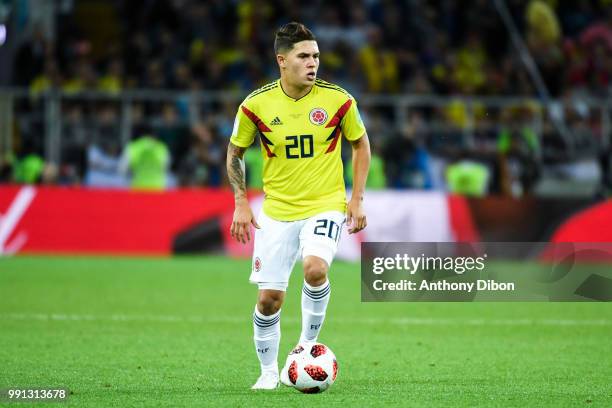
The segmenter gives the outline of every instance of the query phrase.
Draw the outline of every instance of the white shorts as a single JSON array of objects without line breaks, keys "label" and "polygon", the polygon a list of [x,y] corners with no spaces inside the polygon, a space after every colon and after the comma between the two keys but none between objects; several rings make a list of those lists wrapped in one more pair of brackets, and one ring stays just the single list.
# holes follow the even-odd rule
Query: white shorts
[{"label": "white shorts", "polygon": [[257,219],[260,229],[255,229],[253,261],[251,274],[249,279],[251,283],[258,284],[259,289],[272,289],[285,291],[288,285],[290,275],[298,257],[316,256],[326,261],[329,267],[332,262],[337,250],[342,228],[345,221],[345,214],[339,211],[329,211],[318,214],[307,219],[292,221],[278,221],[268,217],[262,209]]}]

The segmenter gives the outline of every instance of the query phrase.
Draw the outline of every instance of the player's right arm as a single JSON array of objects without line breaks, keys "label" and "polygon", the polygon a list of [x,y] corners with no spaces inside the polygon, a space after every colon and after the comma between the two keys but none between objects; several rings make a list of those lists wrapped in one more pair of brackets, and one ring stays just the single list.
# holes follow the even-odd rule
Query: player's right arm
[{"label": "player's right arm", "polygon": [[246,243],[250,241],[251,237],[250,225],[259,228],[249,204],[247,196],[244,156],[245,151],[253,141],[257,129],[251,120],[244,115],[241,105],[239,109],[234,123],[234,127],[228,148],[226,164],[229,182],[234,193],[235,203],[235,208],[230,233],[238,241],[242,243]]},{"label": "player's right arm", "polygon": [[235,203],[235,208],[231,230],[231,235],[237,240],[242,243],[246,243],[251,240],[250,231],[250,225],[259,228],[249,204],[246,192],[245,166],[243,157],[246,148],[237,146],[230,142],[228,147],[227,160],[227,169],[229,181],[234,193]]}]

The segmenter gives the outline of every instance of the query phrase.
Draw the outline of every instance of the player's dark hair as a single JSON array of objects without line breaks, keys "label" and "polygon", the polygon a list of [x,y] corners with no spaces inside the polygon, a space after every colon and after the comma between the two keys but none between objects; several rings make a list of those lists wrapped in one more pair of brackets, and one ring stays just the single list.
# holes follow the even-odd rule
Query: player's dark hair
[{"label": "player's dark hair", "polygon": [[284,25],[278,29],[275,35],[274,47],[275,55],[292,49],[295,43],[303,41],[316,41],[314,34],[303,24],[296,22],[291,22]]}]

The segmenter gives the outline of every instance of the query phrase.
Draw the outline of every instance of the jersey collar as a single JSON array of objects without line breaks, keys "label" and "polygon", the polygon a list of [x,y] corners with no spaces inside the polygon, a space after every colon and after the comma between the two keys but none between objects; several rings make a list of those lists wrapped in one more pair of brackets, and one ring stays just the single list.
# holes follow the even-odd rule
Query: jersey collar
[{"label": "jersey collar", "polygon": [[293,98],[286,94],[282,86],[281,81],[279,78],[277,81],[279,87],[286,98],[294,102],[298,102],[304,100],[312,94],[313,94],[313,90],[315,86],[315,84],[314,83],[308,93],[301,97],[297,99]]}]

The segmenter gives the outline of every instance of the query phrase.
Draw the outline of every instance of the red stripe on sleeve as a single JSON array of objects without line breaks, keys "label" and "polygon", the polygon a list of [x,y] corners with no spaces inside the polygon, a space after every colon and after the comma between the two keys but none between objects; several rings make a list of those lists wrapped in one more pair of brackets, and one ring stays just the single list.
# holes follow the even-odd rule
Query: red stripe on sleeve
[{"label": "red stripe on sleeve", "polygon": [[257,127],[261,132],[269,132],[272,130],[271,129],[267,127],[265,123],[254,113],[245,107],[243,105],[241,108],[243,112]]},{"label": "red stripe on sleeve", "polygon": [[338,126],[340,122],[347,112],[352,104],[352,99],[348,99],[338,110],[327,125],[326,124],[326,128],[334,127]]},{"label": "red stripe on sleeve", "polygon": [[265,149],[267,153],[267,158],[276,157],[276,154],[271,151],[269,147],[269,146],[273,146],[273,144],[268,138],[264,136],[264,134],[260,132],[260,136],[262,144]]},{"label": "red stripe on sleeve", "polygon": [[337,127],[334,131],[335,134],[332,141],[329,146],[325,153],[327,153],[326,154],[331,152],[335,149],[339,139],[340,139],[341,131],[340,127]]}]

